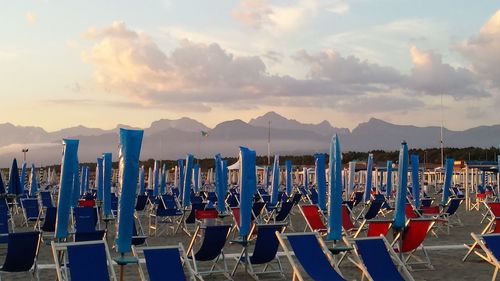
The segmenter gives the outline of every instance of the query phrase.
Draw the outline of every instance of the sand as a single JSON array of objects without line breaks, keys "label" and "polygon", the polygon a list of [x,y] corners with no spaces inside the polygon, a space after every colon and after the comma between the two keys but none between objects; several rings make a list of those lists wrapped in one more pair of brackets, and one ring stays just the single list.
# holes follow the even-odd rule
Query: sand
[{"label": "sand", "polygon": [[[430,246],[429,255],[435,270],[423,270],[410,272],[416,280],[490,280],[493,272],[494,267],[473,254],[466,262],[460,261],[466,252],[465,247],[455,247],[449,250],[432,249],[432,246],[441,246],[460,245],[471,242],[470,232],[479,233],[487,223],[480,224],[482,212],[474,211],[467,212],[463,203],[458,213],[464,225],[451,228],[450,236],[440,231],[437,238],[429,234],[424,242],[425,246]],[[42,243],[39,253],[38,260],[40,267],[38,271],[40,280],[56,280],[56,273],[53,267],[54,263],[50,246]],[[160,245],[173,245],[181,242],[187,247],[191,238],[181,231],[175,235],[169,235],[163,234],[158,237],[151,237],[147,239],[149,246]],[[361,280],[360,271],[348,261],[341,264],[340,271],[349,280]],[[274,274],[266,276],[261,276],[260,280],[291,280],[291,268],[286,257],[282,257],[281,261],[285,270],[285,279],[278,274]],[[306,223],[299,211],[295,209],[292,215],[294,231],[303,231]],[[125,268],[125,280],[140,280],[136,265],[130,265]],[[17,274],[2,274],[2,280],[30,280],[29,275],[22,273]],[[254,280],[240,267],[233,280]],[[241,250],[239,245],[226,245],[225,254],[238,254]],[[114,225],[110,225],[107,237],[108,245],[112,246],[115,230]],[[204,278],[208,280],[224,280],[223,275],[215,275]],[[145,230],[147,232],[148,220],[146,216],[142,216],[141,220]],[[20,225],[23,217],[18,213],[15,217],[16,225]],[[0,250],[1,258],[5,258],[6,247],[2,246]],[[17,226],[16,232],[29,230],[30,228]],[[231,270],[235,263],[234,259],[227,259]],[[224,220],[232,223],[232,218],[228,217]],[[113,256],[117,256],[116,252],[110,248]],[[116,265],[114,270],[119,274],[119,269]],[[293,232],[289,228],[287,232]]]}]

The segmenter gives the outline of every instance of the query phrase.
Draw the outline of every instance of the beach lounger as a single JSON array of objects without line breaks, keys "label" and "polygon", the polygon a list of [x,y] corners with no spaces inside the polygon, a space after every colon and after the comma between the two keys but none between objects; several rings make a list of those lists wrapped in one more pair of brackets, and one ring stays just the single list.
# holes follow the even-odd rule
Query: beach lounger
[{"label": "beach lounger", "polygon": [[74,232],[91,232],[95,231],[98,223],[98,214],[97,208],[93,207],[77,207],[73,209],[74,227]]},{"label": "beach lounger", "polygon": [[41,238],[43,242],[45,236],[46,237],[52,238],[55,231],[56,222],[57,214],[57,208],[55,207],[47,207],[45,211],[45,214],[43,218],[40,215],[34,228],[41,232]]},{"label": "beach lounger", "polygon": [[0,211],[0,244],[4,244],[8,242],[8,236],[10,232],[9,229],[9,220],[7,212],[3,211]]},{"label": "beach lounger", "polygon": [[500,259],[500,234],[489,234],[479,235],[472,233],[471,234],[472,237],[477,244],[484,251],[485,255],[478,253],[477,254],[495,267],[492,277],[492,281],[496,280],[500,266],[499,257]]},{"label": "beach lounger", "polygon": [[25,199],[21,199],[21,204],[23,212],[24,224],[26,226],[28,226],[30,222],[36,222],[38,219],[40,214],[38,200],[35,198],[23,198]]},{"label": "beach lounger", "polygon": [[[247,271],[254,279],[258,280],[258,276],[262,274],[279,273],[283,276],[283,270],[278,256],[276,255],[278,250],[279,244],[276,234],[276,232],[281,233],[285,230],[286,224],[260,224],[256,226],[257,236],[252,254],[248,255],[244,248],[238,258],[237,256],[237,262],[231,274],[233,277],[240,264],[246,264]],[[262,270],[256,271],[256,266],[262,266]],[[275,262],[276,266],[274,269],[271,262]]]},{"label": "beach lounger", "polygon": [[[490,234],[500,234],[500,217],[496,217],[487,224],[483,229],[479,235]],[[466,244],[463,245],[468,249],[468,251],[461,261],[465,262],[470,255],[473,252],[477,254],[479,253],[476,251],[479,247],[477,243],[478,242],[474,242],[470,245]],[[478,255],[483,258],[485,256],[483,255]]]},{"label": "beach lounger", "polygon": [[[132,249],[133,254],[139,259],[144,257],[147,271],[147,275],[140,264],[138,268],[141,281],[162,281],[164,280],[181,281],[189,279],[193,281],[195,280],[194,273],[189,262],[186,262],[187,258],[186,253],[181,243],[177,246],[167,246],[145,247],[137,247],[133,246]],[[184,270],[184,266],[185,264],[189,275],[186,277]]]},{"label": "beach lounger", "polygon": [[304,218],[306,222],[306,226],[304,230],[304,232],[308,229],[311,231],[317,232],[321,234],[326,234],[327,230],[327,229],[326,225],[324,221],[323,214],[316,205],[300,205],[299,209]]},{"label": "beach lounger", "polygon": [[[226,243],[230,231],[231,225],[205,225],[207,226],[199,225],[194,234],[187,250],[188,258],[193,264],[193,269],[197,278],[203,281],[203,276],[218,273],[224,274],[229,279],[231,279],[228,269],[223,249]],[[198,235],[201,230],[203,230],[203,237],[200,245],[195,251],[195,243],[199,235]],[[201,262],[205,263],[210,262],[211,264],[209,269],[201,268]],[[221,262],[223,266],[219,266]]]},{"label": "beach lounger", "polygon": [[485,202],[486,210],[486,211],[483,215],[483,217],[481,221],[482,224],[484,220],[489,219],[490,221],[497,217],[500,217],[500,202]]},{"label": "beach lounger", "polygon": [[[353,236],[355,238],[359,237],[360,233],[364,230],[366,230],[366,237],[373,237],[386,236],[388,233],[392,225],[392,220],[384,219],[375,219],[373,220],[364,220]],[[367,225],[366,229],[365,225]]]},{"label": "beach lounger", "polygon": [[91,280],[108,281],[110,280],[117,281],[116,275],[114,270],[113,265],[107,245],[103,239],[99,241],[76,242],[62,243],[55,243],[53,240],[51,246],[54,259],[56,266],[57,277],[59,281],[86,281]]},{"label": "beach lounger", "polygon": [[40,200],[40,204],[42,208],[45,208],[54,207],[54,206],[51,193],[50,191],[40,191],[38,195]]},{"label": "beach lounger", "polygon": [[[151,211],[149,215],[149,235],[155,234],[153,235],[156,237],[165,231],[167,231],[170,225],[174,231],[178,226],[179,223],[182,223],[181,219],[183,215],[183,211],[179,207],[178,203],[174,195],[165,194],[158,198],[154,208]],[[165,226],[163,230],[161,228],[162,225]]]},{"label": "beach lounger", "polygon": [[358,220],[362,217],[366,220],[374,219],[378,214],[381,210],[382,206],[385,202],[385,200],[370,200],[370,204],[365,205],[356,218]]},{"label": "beach lounger", "polygon": [[349,257],[352,262],[362,270],[362,280],[365,276],[369,280],[376,281],[384,281],[388,280],[395,281],[413,281],[413,278],[404,264],[397,255],[384,237],[370,237],[366,238],[359,238],[351,240],[356,254],[353,258]]},{"label": "beach lounger", "polygon": [[[330,281],[345,280],[339,272],[332,255],[321,238],[318,233],[313,232],[311,233],[290,233],[284,234],[276,233],[280,244],[284,251],[292,267],[293,273],[293,280],[297,280],[301,281],[306,280],[303,276],[302,272],[305,271],[309,277],[315,280],[326,280]],[[301,270],[292,255],[292,251],[301,266],[303,270]],[[287,239],[290,249],[287,245],[286,241]]]},{"label": "beach lounger", "polygon": [[3,273],[26,272],[31,273],[31,277],[38,280],[37,264],[36,262],[40,244],[40,233],[36,231],[34,232],[26,232],[10,233],[8,236],[8,240],[7,253],[2,268],[0,268],[0,280]]},{"label": "beach lounger", "polygon": [[[412,265],[423,265],[430,269],[434,269],[431,263],[427,252],[423,244],[426,236],[433,226],[436,221],[432,218],[418,218],[416,219],[409,219],[406,224],[403,233],[398,233],[393,242],[392,241],[392,246],[399,246],[394,250],[397,252],[401,252],[407,256],[403,261],[408,267],[412,271]],[[423,257],[417,256],[415,252],[419,249],[423,252]]]}]

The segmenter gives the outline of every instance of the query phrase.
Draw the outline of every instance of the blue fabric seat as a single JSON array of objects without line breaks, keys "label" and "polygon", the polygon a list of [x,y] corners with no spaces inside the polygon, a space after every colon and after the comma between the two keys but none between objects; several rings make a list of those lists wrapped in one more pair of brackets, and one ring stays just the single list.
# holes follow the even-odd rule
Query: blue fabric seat
[{"label": "blue fabric seat", "polygon": [[[100,242],[94,242],[92,243],[84,242],[68,244],[67,248],[68,264],[70,275],[72,281],[80,281],[97,280],[104,281],[111,280],[108,266],[108,262],[111,264],[107,251],[105,241]],[[113,280],[117,280],[113,272],[112,274]]]},{"label": "blue fabric seat", "polygon": [[39,209],[38,200],[34,198],[23,198],[25,199],[21,199],[21,204],[25,221],[26,226],[27,226],[29,222],[33,222],[38,220],[39,214]]},{"label": "blue fabric seat", "polygon": [[40,191],[39,194],[41,205],[43,208],[54,207],[54,205],[52,199],[51,192],[49,191]]},{"label": "blue fabric seat", "polygon": [[7,212],[4,210],[0,210],[0,243],[6,243],[8,242],[9,226],[9,220]]},{"label": "blue fabric seat", "polygon": [[75,221],[74,228],[76,232],[92,232],[96,230],[97,221],[98,221],[97,209],[93,207],[77,207],[73,209],[73,214]]},{"label": "blue fabric seat", "polygon": [[148,196],[146,195],[138,195],[137,198],[135,208],[136,211],[140,211],[139,212],[144,210],[147,204],[148,198]]},{"label": "blue fabric seat", "polygon": [[[286,237],[297,259],[305,271],[313,280],[320,281],[330,281],[345,280],[332,264],[332,259],[330,259],[328,249],[325,249],[324,245],[320,244],[319,238],[316,233],[292,233],[294,234],[283,235],[279,237]],[[293,266],[295,263],[290,255],[290,250],[289,252],[284,241],[280,239],[280,243],[285,250],[287,257]],[[300,272],[294,272],[294,275],[300,275]]]},{"label": "blue fabric seat", "polygon": [[142,250],[144,254],[148,275],[150,281],[159,281],[166,280],[166,276],[168,276],[168,280],[179,281],[187,280],[184,271],[181,256],[185,256],[181,247],[182,246],[166,246],[164,247],[153,247],[143,248]]},{"label": "blue fabric seat", "polygon": [[90,241],[94,241],[103,240],[105,235],[105,230],[94,230],[96,231],[84,232],[76,232],[74,235],[74,241],[77,242]]},{"label": "blue fabric seat", "polygon": [[33,275],[36,275],[36,258],[38,254],[40,239],[40,233],[36,231],[34,232],[27,232],[9,233],[8,239],[7,254],[3,265],[0,270],[3,272],[27,272],[32,271]]}]

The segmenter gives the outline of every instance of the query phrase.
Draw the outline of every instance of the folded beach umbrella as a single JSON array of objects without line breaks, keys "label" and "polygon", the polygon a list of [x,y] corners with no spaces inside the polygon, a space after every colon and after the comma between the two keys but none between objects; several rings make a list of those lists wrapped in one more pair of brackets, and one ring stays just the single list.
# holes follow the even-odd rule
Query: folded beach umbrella
[{"label": "folded beach umbrella", "polygon": [[239,157],[240,165],[239,176],[240,174],[240,180],[239,180],[241,188],[240,189],[240,221],[239,234],[241,238],[245,240],[250,232],[251,226],[252,204],[253,198],[256,191],[256,152],[245,147],[240,147],[240,153]]},{"label": "folded beach umbrella", "polygon": [[74,176],[73,183],[73,187],[71,195],[71,207],[73,208],[77,207],[80,193],[80,187],[81,189],[80,182],[79,163],[78,159],[77,157],[76,162],[73,172],[73,178]]},{"label": "folded beach umbrella", "polygon": [[193,155],[189,154],[188,154],[186,158],[185,178],[183,187],[184,193],[183,191],[182,203],[182,207],[187,208],[191,205],[190,197],[191,195],[191,191],[192,179],[193,171],[194,159]]},{"label": "folded beach umbrella", "polygon": [[17,162],[16,158],[14,158],[12,164],[9,175],[8,192],[10,194],[16,195],[20,194],[19,190],[22,190],[19,174]]},{"label": "folded beach umbrella", "polygon": [[103,214],[105,218],[107,218],[111,217],[112,213],[111,212],[111,193],[112,171],[112,153],[103,153]]},{"label": "folded beach umbrella", "polygon": [[149,167],[148,174],[148,183],[147,188],[149,189],[153,189],[153,180],[154,174],[153,176],[153,171],[152,167]]},{"label": "folded beach umbrella", "polygon": [[450,195],[451,179],[452,181],[453,171],[454,159],[452,158],[448,158],[446,159],[445,168],[445,180],[443,188],[442,200],[441,205],[446,205],[448,201],[448,199]]},{"label": "folded beach umbrella", "polygon": [[224,202],[226,194],[226,190],[223,184],[223,179],[222,162],[220,154],[216,154],[215,157],[215,186],[218,204],[217,202],[217,210],[222,214],[225,210],[225,206]]},{"label": "folded beach umbrella", "polygon": [[161,195],[165,194],[166,190],[166,174],[167,172],[166,165],[165,163],[162,167],[160,174],[160,187],[159,194]]},{"label": "folded beach umbrella", "polygon": [[325,161],[326,159],[325,154],[315,154],[315,160],[316,158],[315,164],[316,174],[315,176],[316,180],[316,184],[318,195],[318,204],[321,210],[326,210],[326,182],[325,165]]},{"label": "folded beach umbrella", "polygon": [[89,166],[85,166],[85,193],[91,192],[90,191],[90,170]]},{"label": "folded beach umbrella", "polygon": [[293,190],[292,175],[292,161],[290,160],[286,160],[286,190],[287,196],[291,196]]},{"label": "folded beach umbrella", "polygon": [[200,173],[200,168],[199,164],[195,164],[193,168],[193,188],[195,193],[198,193],[200,184],[199,185]]},{"label": "folded beach umbrella", "polygon": [[387,161],[387,170],[386,187],[386,195],[388,198],[392,196],[392,161]]},{"label": "folded beach umbrella", "polygon": [[271,196],[270,203],[273,207],[274,206],[276,205],[278,201],[279,181],[280,177],[279,160],[279,155],[275,155],[274,159],[272,175],[271,188]]},{"label": "folded beach umbrella", "polygon": [[329,152],[330,152],[329,165],[330,172],[329,173],[329,195],[327,240],[340,240],[342,235],[342,173],[341,152],[339,139],[337,135],[332,137]]},{"label": "folded beach umbrella", "polygon": [[228,166],[228,161],[226,160],[222,160],[222,179],[223,179],[222,183],[227,193],[228,181],[228,177],[229,173]]},{"label": "folded beach umbrella", "polygon": [[21,172],[20,178],[21,188],[21,192],[17,194],[23,194],[27,184],[26,183],[27,167],[27,163],[25,162],[23,162]]},{"label": "folded beach umbrella", "polygon": [[349,179],[348,190],[346,195],[346,199],[349,199],[350,196],[354,190],[355,184],[355,175],[356,171],[355,170],[356,166],[356,162],[354,161],[350,161],[349,164],[348,168],[349,170]]},{"label": "folded beach umbrella", "polygon": [[137,186],[139,174],[139,161],[143,135],[143,130],[130,130],[121,128],[119,133],[120,138],[119,168],[120,172],[119,185],[121,188],[121,193],[119,199],[118,220],[116,242],[117,252],[123,254],[130,251],[133,232],[134,216]]},{"label": "folded beach umbrella", "polygon": [[141,166],[140,170],[139,171],[139,193],[140,195],[144,195],[145,193],[145,171],[144,166]]},{"label": "folded beach umbrella", "polygon": [[155,163],[154,167],[153,182],[153,196],[155,196],[155,197],[159,195],[159,189],[160,179],[159,181],[160,173],[160,161],[156,160]]},{"label": "folded beach umbrella", "polygon": [[1,171],[0,172],[0,195],[2,195],[6,193],[4,182],[3,177]]},{"label": "folded beach umbrella", "polygon": [[399,230],[403,229],[405,224],[405,210],[406,200],[407,184],[408,162],[408,150],[407,143],[403,142],[399,153],[398,172],[398,188],[396,197],[395,208],[395,213],[394,217],[393,228]]},{"label": "folded beach umbrella", "polygon": [[103,202],[103,160],[102,156],[97,158],[95,182],[97,190],[97,201]]},{"label": "folded beach umbrella", "polygon": [[263,181],[264,188],[267,192],[270,184],[270,167],[268,166],[267,165],[264,169],[264,183]]},{"label": "folded beach umbrella", "polygon": [[[31,197],[35,197],[38,190],[38,183],[36,173],[35,165],[33,164],[32,163],[31,172],[31,178],[30,191],[30,195]],[[1,183],[1,187],[2,185],[1,189],[3,187],[3,183]]]},{"label": "folded beach umbrella", "polygon": [[370,199],[371,192],[372,186],[372,181],[373,161],[373,154],[370,153],[368,156],[367,163],[367,167],[366,174],[367,172],[365,189],[364,198],[364,202],[368,202]]},{"label": "folded beach umbrella", "polygon": [[178,159],[178,166],[179,180],[178,185],[180,194],[180,198],[183,198],[183,193],[184,175],[184,160],[182,159]]},{"label": "folded beach umbrella", "polygon": [[411,163],[412,175],[411,173],[412,179],[412,194],[414,201],[414,205],[416,209],[420,209],[420,196],[419,175],[419,156],[416,154],[412,154],[411,157]]},{"label": "folded beach umbrella", "polygon": [[82,196],[85,192],[86,179],[85,170],[85,166],[82,166],[81,170],[80,177],[79,195]]},{"label": "folded beach umbrella", "polygon": [[309,185],[308,172],[308,171],[307,167],[304,167],[303,170],[303,176],[304,184],[304,188],[307,189]]},{"label": "folded beach umbrella", "polygon": [[77,161],[77,156],[79,140],[69,139],[63,139],[63,152],[61,168],[60,186],[57,207],[57,215],[55,231],[55,238],[60,239],[66,238],[68,235],[68,227],[71,202],[71,197],[73,186],[74,172]]},{"label": "folded beach umbrella", "polygon": [[[497,177],[497,195],[499,195],[500,193],[500,183],[499,185],[500,181],[500,154],[498,155],[497,156],[497,172],[498,170]],[[500,196],[497,196],[497,201],[500,200]],[[500,145],[499,147],[499,152],[500,150]]]}]

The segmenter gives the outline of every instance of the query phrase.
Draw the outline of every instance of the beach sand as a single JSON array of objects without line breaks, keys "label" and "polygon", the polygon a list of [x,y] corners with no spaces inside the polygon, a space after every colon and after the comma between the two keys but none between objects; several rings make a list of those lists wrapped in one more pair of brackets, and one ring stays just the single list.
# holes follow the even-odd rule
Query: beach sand
[{"label": "beach sand", "polygon": [[[491,280],[494,267],[472,254],[466,262],[461,261],[466,252],[465,246],[457,249],[445,250],[432,249],[428,251],[434,270],[422,270],[410,272],[416,280]],[[462,245],[466,243],[471,243],[471,232],[479,233],[487,223],[480,224],[481,212],[476,211],[466,212],[463,203],[458,213],[464,225],[451,228],[450,236],[442,232],[438,233],[439,237],[437,238],[429,234],[424,242],[424,246],[429,246]],[[51,280],[56,280],[56,274],[50,245],[42,243],[38,258],[40,280],[46,281]],[[186,248],[191,238],[180,230],[177,235],[169,235],[163,234],[158,237],[151,237],[147,239],[149,246],[162,245],[173,245],[182,242]],[[340,270],[347,280],[361,280],[361,273],[353,264],[346,260],[340,265]],[[287,259],[283,256],[281,261],[285,270],[285,279],[278,274],[261,275],[260,280],[292,280],[291,268]],[[303,231],[306,223],[299,211],[295,209],[292,215],[294,231]],[[127,265],[125,269],[125,280],[140,280],[136,265]],[[22,273],[17,274],[2,274],[2,280],[30,280],[29,275]],[[233,280],[254,280],[240,267],[235,275]],[[235,254],[241,251],[241,246],[228,244],[225,248],[225,254]],[[115,227],[110,225],[107,237],[110,247],[115,237]],[[224,276],[219,275],[205,277],[206,280],[225,280]],[[146,233],[147,231],[148,221],[147,217],[140,217]],[[16,225],[21,225],[22,218],[20,214],[15,215]],[[31,229],[26,227],[16,227],[16,232],[25,231]],[[2,246],[0,253],[4,259],[7,247]],[[228,262],[230,269],[234,266],[235,260],[230,258]],[[117,256],[115,250],[110,248],[112,256]],[[232,223],[231,217],[227,217],[223,220]],[[118,277],[119,267],[115,266],[115,270]],[[286,232],[293,232],[289,227]],[[284,251],[280,248],[280,252]]]}]

